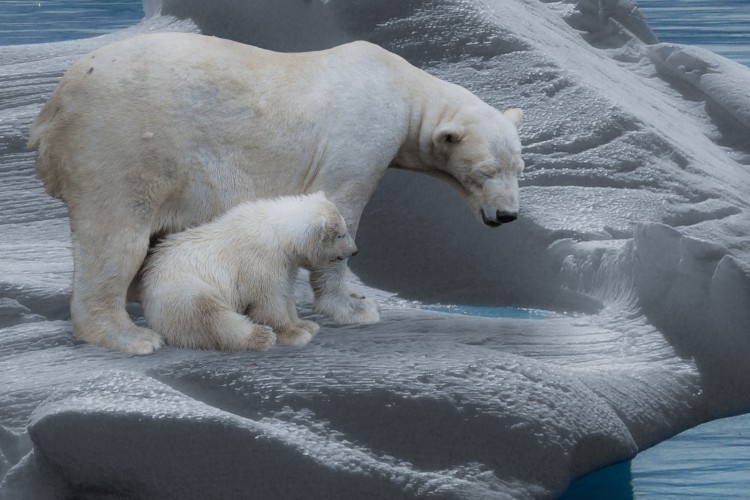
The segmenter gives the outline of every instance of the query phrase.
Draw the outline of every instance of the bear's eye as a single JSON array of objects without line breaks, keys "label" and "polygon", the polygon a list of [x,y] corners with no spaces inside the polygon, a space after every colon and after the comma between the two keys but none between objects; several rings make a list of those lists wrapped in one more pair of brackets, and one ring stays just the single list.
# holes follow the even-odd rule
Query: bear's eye
[{"label": "bear's eye", "polygon": [[344,239],[346,236],[346,234],[338,234],[337,237],[337,239]]}]

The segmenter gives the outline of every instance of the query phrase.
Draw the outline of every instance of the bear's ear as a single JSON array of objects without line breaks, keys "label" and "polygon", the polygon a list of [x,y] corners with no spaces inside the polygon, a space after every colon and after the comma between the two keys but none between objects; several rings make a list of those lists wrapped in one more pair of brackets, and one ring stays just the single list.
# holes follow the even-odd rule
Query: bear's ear
[{"label": "bear's ear", "polygon": [[523,111],[519,108],[512,108],[505,111],[504,115],[509,119],[517,126],[519,125],[523,117]]},{"label": "bear's ear", "polygon": [[464,133],[463,127],[454,123],[449,123],[438,126],[434,132],[433,137],[433,143],[435,147],[439,148],[445,145],[459,142],[463,139]]}]

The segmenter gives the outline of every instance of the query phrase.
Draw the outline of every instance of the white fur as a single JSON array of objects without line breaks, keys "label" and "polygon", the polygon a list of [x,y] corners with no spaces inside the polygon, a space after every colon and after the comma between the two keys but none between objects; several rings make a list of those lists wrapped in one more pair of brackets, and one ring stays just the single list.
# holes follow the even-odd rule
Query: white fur
[{"label": "white fur", "polygon": [[[317,52],[282,54],[203,35],[170,33],[139,36],[99,49],[81,59],[68,71],[31,128],[29,146],[38,150],[36,171],[49,193],[64,200],[69,209],[75,263],[71,309],[74,335],[89,342],[133,352],[149,352],[159,346],[158,336],[133,324],[125,313],[126,291],[146,255],[151,235],[178,231],[208,221],[241,202],[256,198],[324,191],[340,210],[353,237],[363,210],[388,166],[413,170],[440,177],[458,189],[479,219],[494,226],[518,213],[518,174],[523,167],[516,128],[521,110],[497,111],[463,88],[434,78],[393,54],[363,41]],[[344,281],[346,262],[336,262],[313,268],[310,273],[317,309],[342,323],[378,321],[378,304],[351,291]]]},{"label": "white fur", "polygon": [[311,195],[286,197],[242,203],[212,222],[168,236],[147,259],[142,272],[141,299],[147,323],[171,345],[180,347],[234,351],[247,350],[265,351],[276,342],[292,345],[305,345],[320,328],[314,322],[299,320],[293,299],[294,279],[300,266],[310,267],[349,257],[357,250],[338,209],[320,193]]}]

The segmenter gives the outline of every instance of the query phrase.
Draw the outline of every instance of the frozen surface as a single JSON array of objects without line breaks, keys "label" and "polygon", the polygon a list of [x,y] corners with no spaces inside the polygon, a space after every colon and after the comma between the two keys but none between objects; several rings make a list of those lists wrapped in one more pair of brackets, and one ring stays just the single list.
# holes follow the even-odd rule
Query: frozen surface
[{"label": "frozen surface", "polygon": [[[285,498],[495,498],[554,497],[576,476],[619,461],[697,423],[750,410],[750,96],[750,70],[700,49],[660,44],[628,2],[508,0],[468,1],[261,0],[253,3],[164,0],[161,12],[134,29],[83,41],[0,48],[0,478],[0,499],[42,499],[66,496],[176,498],[244,498],[253,492]],[[376,42],[440,77],[464,85],[498,108],[521,106],[526,114],[521,130],[527,167],[522,180],[522,218],[493,231],[476,222],[456,193],[434,179],[397,171],[388,173],[362,219],[353,269],[384,304],[383,321],[376,325],[340,327],[326,322],[310,346],[241,354],[165,349],[145,358],[123,355],[73,341],[67,309],[67,294],[72,267],[65,207],[45,195],[33,173],[33,155],[24,149],[28,127],[66,68],[79,56],[114,39],[154,29],[197,30],[279,50],[310,50],[360,38]],[[381,290],[428,303],[531,307],[554,311],[542,317],[476,317],[425,310]],[[302,279],[298,291],[303,314],[310,316],[310,295]]]}]

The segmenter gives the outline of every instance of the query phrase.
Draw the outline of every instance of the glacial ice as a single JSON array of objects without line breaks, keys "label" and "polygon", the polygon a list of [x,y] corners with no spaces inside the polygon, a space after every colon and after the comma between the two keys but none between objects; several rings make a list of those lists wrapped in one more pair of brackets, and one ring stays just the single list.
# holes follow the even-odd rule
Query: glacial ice
[{"label": "glacial ice", "polygon": [[[290,498],[554,498],[575,477],[622,460],[697,423],[750,410],[750,126],[750,70],[696,47],[659,44],[630,2],[511,0],[384,0],[260,0],[256,2],[145,0],[145,12],[156,14],[134,28],[89,40],[0,48],[0,479],[0,499],[39,499],[64,497],[245,498],[251,495]],[[399,171],[388,172],[362,218],[353,270],[383,304],[383,321],[376,325],[337,326],[321,318],[323,329],[308,347],[240,354],[164,349],[145,358],[107,351],[73,340],[66,303],[72,268],[65,207],[45,194],[33,173],[33,154],[24,148],[29,125],[67,67],[82,54],[116,39],[152,30],[195,30],[279,50],[312,50],[356,39],[372,40],[441,78],[464,85],[497,108],[522,107],[526,114],[520,130],[527,167],[522,177],[522,215],[518,221],[491,231],[477,222],[455,192],[437,180]],[[529,307],[559,312],[540,319],[473,317],[423,310],[414,302]],[[303,315],[311,316],[310,295],[302,278],[297,292]]]}]

